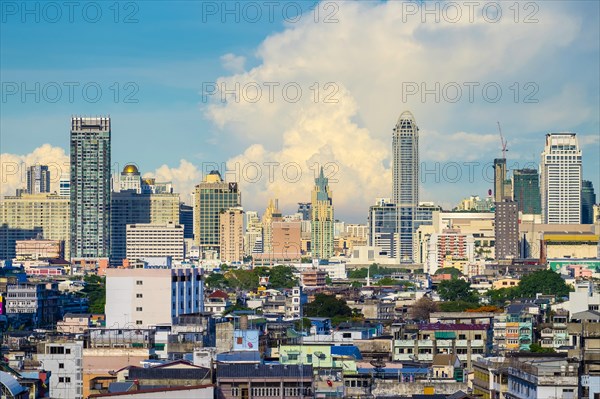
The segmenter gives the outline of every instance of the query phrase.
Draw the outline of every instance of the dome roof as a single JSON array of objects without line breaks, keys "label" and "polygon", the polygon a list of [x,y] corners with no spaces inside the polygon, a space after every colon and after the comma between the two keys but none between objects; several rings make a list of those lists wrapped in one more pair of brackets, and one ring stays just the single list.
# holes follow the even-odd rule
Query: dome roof
[{"label": "dome roof", "polygon": [[135,165],[131,164],[130,164],[125,166],[122,173],[125,174],[139,174],[138,168]]}]

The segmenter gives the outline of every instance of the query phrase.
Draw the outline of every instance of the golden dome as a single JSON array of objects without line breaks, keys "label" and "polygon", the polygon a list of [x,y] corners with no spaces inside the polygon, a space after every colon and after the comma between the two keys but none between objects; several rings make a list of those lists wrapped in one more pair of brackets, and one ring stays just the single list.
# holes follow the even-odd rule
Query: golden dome
[{"label": "golden dome", "polygon": [[125,174],[139,174],[138,168],[135,165],[131,164],[130,164],[125,166],[122,173]]}]

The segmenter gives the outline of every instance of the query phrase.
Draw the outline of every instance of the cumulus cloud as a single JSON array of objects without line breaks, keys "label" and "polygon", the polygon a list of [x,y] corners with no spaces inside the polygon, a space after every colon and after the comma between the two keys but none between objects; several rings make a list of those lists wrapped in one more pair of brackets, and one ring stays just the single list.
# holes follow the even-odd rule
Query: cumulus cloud
[{"label": "cumulus cloud", "polygon": [[[561,87],[561,80],[546,70],[538,74],[531,74],[551,62],[559,68],[565,49],[573,44],[580,33],[579,20],[557,5],[546,3],[537,24],[516,23],[505,6],[502,20],[491,24],[478,9],[473,22],[465,15],[455,22],[423,23],[421,14],[408,15],[402,2],[339,2],[338,23],[315,23],[312,18],[305,18],[266,38],[255,52],[260,62],[255,68],[219,78],[218,87],[226,91],[204,110],[205,114],[221,131],[245,145],[247,149],[228,161],[230,169],[238,164],[293,163],[302,166],[302,179],[293,183],[281,178],[255,182],[242,176],[240,182],[245,192],[244,204],[247,209],[263,209],[268,197],[277,196],[288,209],[298,201],[308,200],[313,183],[310,167],[314,162],[335,164],[338,183],[332,184],[336,209],[344,216],[355,214],[366,215],[367,206],[377,197],[391,196],[390,150],[392,129],[398,115],[407,108],[412,111],[421,129],[421,161],[490,160],[499,155],[500,145],[495,123],[503,114],[525,122],[527,129],[549,129],[547,115],[552,115],[551,123],[576,125],[589,119],[591,108],[572,86]],[[525,85],[531,79],[550,100],[542,104],[521,104],[532,87]],[[482,90],[488,82],[500,88],[503,94],[497,103],[493,101],[493,91]],[[451,93],[444,88],[461,87],[459,101],[452,101]],[[554,91],[538,80],[546,79],[555,85]],[[427,187],[422,192],[440,195],[435,188]],[[519,81],[519,96],[510,85]],[[432,95],[424,94],[424,89],[437,91]],[[570,97],[567,104],[563,103],[564,96]],[[451,190],[460,190],[456,183]]]},{"label": "cumulus cloud", "polygon": [[174,190],[180,194],[180,200],[183,202],[190,203],[190,196],[194,190],[194,186],[198,184],[202,179],[202,172],[192,163],[184,159],[182,159],[177,167],[171,167],[165,164],[159,167],[153,172],[144,173],[144,177],[155,177],[157,182],[165,182],[169,181],[173,183]]},{"label": "cumulus cloud", "polygon": [[9,195],[15,195],[15,189],[26,187],[26,172],[28,167],[36,165],[48,165],[51,178],[51,191],[58,192],[59,188],[59,180],[62,174],[69,176],[69,156],[63,148],[50,145],[51,144],[45,144],[24,155],[20,155],[8,153],[0,153],[0,195],[4,196]]},{"label": "cumulus cloud", "polygon": [[240,73],[244,71],[245,67],[246,58],[242,56],[237,56],[232,53],[228,53],[220,57],[220,59],[223,67],[228,71],[232,73]]}]

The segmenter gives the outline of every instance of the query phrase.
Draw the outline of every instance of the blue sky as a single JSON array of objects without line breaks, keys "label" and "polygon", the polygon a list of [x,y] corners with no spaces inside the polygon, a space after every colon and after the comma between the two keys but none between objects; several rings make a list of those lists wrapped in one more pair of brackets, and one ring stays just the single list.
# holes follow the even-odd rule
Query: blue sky
[{"label": "blue sky", "polygon": [[[48,162],[48,154],[38,148],[44,144],[68,150],[70,115],[111,115],[113,124],[112,157],[115,165],[134,162],[145,172],[173,181],[182,193],[187,193],[200,178],[204,164],[227,162],[232,170],[237,162],[246,209],[263,210],[269,197],[277,196],[286,211],[292,211],[295,202],[309,200],[314,162],[330,166],[337,216],[351,221],[366,220],[366,208],[377,197],[391,196],[390,158],[391,130],[400,112],[411,109],[421,129],[421,160],[436,176],[426,175],[420,198],[451,206],[470,194],[484,195],[491,185],[484,177],[488,163],[501,154],[496,121],[500,121],[509,144],[508,166],[537,165],[547,131],[577,131],[584,151],[584,176],[600,190],[600,99],[599,6],[597,2],[534,2],[536,7],[519,9],[518,15],[506,5],[497,23],[477,9],[474,22],[467,21],[463,2],[461,18],[454,20],[446,3],[427,2],[434,15],[398,2],[276,2],[271,19],[267,2],[253,2],[254,10],[242,2],[118,2],[118,16],[113,3],[80,2],[75,9],[71,23],[68,9],[61,7],[61,17],[47,3],[29,2],[32,13],[24,13],[22,2],[4,2],[0,36],[0,78],[3,87],[0,114],[0,152],[5,163],[14,159]],[[260,102],[221,100],[218,94],[202,97],[203,88],[213,81],[231,88],[258,83],[263,95]],[[303,98],[295,104],[283,99],[280,87],[291,82],[303,88]],[[275,179],[253,179],[251,165],[259,165],[264,178],[270,162],[278,162]],[[480,89],[486,85],[501,88],[502,94],[497,102],[489,101]],[[264,101],[265,82],[278,82],[274,103]],[[302,177],[296,180],[284,175],[283,165],[299,165]],[[421,87],[435,90],[442,96],[438,102],[433,94],[422,97]],[[473,101],[467,99],[467,82],[476,82]],[[463,88],[459,101],[451,102],[455,87]],[[323,96],[329,92],[337,103],[326,103]],[[22,97],[23,86],[37,93]],[[98,22],[92,23],[97,9],[102,10]],[[320,98],[314,102],[314,87],[319,88]],[[297,7],[302,6],[302,16],[296,21]],[[263,14],[253,23],[256,8]],[[74,88],[72,102],[69,98],[69,85]],[[410,95],[407,90],[417,88],[420,92]],[[462,176],[454,178],[458,164]],[[474,172],[473,179],[467,176],[470,166]]]}]

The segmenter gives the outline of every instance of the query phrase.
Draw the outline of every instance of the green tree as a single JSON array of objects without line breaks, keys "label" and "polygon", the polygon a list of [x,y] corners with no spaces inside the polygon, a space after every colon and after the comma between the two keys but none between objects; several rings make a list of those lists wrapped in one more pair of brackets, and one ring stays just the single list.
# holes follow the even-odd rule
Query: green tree
[{"label": "green tree", "polygon": [[88,298],[89,304],[89,312],[96,314],[105,314],[106,293],[105,278],[95,275],[89,275],[84,277],[85,286],[83,290],[81,291],[84,296]]},{"label": "green tree", "polygon": [[220,273],[212,273],[206,277],[205,279],[205,283],[209,289],[223,289],[228,287],[229,285],[224,275]]},{"label": "green tree", "polygon": [[304,310],[304,314],[309,317],[327,317],[332,318],[335,316],[339,316],[349,318],[353,315],[352,310],[343,299],[338,299],[333,295],[318,293],[313,301],[305,305]]},{"label": "green tree", "polygon": [[567,296],[571,290],[559,274],[549,269],[537,271],[522,277],[518,287],[518,295],[524,297],[535,297],[537,293],[548,295],[552,294],[560,298]]},{"label": "green tree", "polygon": [[534,343],[529,346],[529,352],[536,353],[556,353],[556,351],[552,348],[544,348],[538,343]]},{"label": "green tree", "polygon": [[363,279],[367,277],[368,272],[367,268],[359,268],[361,269],[356,269],[348,271],[348,278],[353,279]]},{"label": "green tree", "polygon": [[468,282],[461,279],[452,279],[450,280],[444,280],[439,283],[437,291],[440,296],[440,298],[446,301],[458,301],[458,300],[471,303],[478,303],[478,297],[476,292],[471,289],[471,284]]},{"label": "green tree", "polygon": [[485,295],[487,296],[490,305],[501,306],[505,306],[506,302],[511,300],[519,296],[518,287],[506,287],[508,288],[492,289],[487,291]]},{"label": "green tree", "polygon": [[447,274],[451,274],[453,278],[457,278],[462,276],[463,275],[461,271],[453,267],[447,267],[443,268],[439,268],[437,271],[436,269],[435,275]]},{"label": "green tree", "polygon": [[269,277],[269,285],[275,289],[286,288],[291,288],[298,285],[298,280],[293,274],[294,268],[289,266],[277,265],[266,271]]}]

